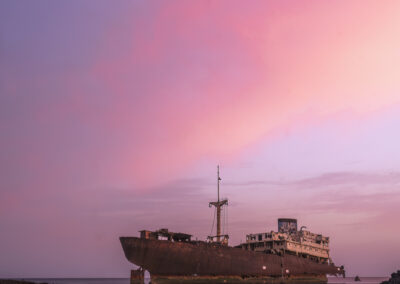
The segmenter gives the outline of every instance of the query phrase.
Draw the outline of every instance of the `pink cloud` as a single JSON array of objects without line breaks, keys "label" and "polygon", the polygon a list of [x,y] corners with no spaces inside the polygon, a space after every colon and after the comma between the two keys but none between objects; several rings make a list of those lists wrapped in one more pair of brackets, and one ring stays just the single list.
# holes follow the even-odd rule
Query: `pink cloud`
[{"label": "pink cloud", "polygon": [[118,127],[133,133],[124,138],[132,142],[132,149],[124,149],[127,159],[122,169],[132,173],[132,177],[141,185],[169,179],[180,170],[201,157],[229,157],[245,146],[286,125],[295,123],[294,119],[305,114],[324,118],[348,109],[358,113],[366,113],[399,101],[396,75],[399,58],[397,52],[400,42],[393,35],[400,28],[400,23],[395,14],[399,7],[394,3],[376,6],[373,2],[336,3],[327,5],[322,3],[290,5],[284,2],[250,7],[235,3],[227,9],[225,5],[204,3],[194,5],[170,2],[153,12],[152,21],[131,19],[132,31],[127,38],[125,32],[120,34],[114,30],[110,37],[120,41],[104,41],[106,53],[99,53],[99,58],[92,72],[94,76],[103,82],[106,89],[112,97],[108,112],[96,123],[108,129]]}]

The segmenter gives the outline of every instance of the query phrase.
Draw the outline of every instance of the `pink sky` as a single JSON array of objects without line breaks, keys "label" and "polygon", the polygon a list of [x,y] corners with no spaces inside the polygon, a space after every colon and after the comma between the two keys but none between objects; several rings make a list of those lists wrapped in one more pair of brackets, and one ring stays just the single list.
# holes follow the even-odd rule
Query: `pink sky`
[{"label": "pink sky", "polygon": [[400,84],[398,78],[400,67],[400,3],[396,1],[251,1],[145,1],[88,2],[69,1],[47,2],[1,1],[0,6],[0,160],[0,277],[128,276],[131,266],[125,259],[118,241],[119,235],[136,235],[139,229],[167,227],[203,238],[209,233],[212,214],[207,204],[215,195],[215,168],[220,163],[223,177],[222,193],[230,199],[229,222],[232,245],[244,239],[245,234],[275,229],[277,217],[294,217],[312,230],[331,236],[332,255],[336,263],[345,265],[350,275],[385,276],[394,271],[400,261],[400,227],[398,223],[400,195],[400,133]]}]

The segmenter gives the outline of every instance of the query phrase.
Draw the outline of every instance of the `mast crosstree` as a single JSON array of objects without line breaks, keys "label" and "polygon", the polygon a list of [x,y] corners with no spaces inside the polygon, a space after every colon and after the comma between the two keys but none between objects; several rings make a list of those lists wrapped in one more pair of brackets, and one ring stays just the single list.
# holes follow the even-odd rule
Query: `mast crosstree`
[{"label": "mast crosstree", "polygon": [[217,167],[217,201],[211,202],[209,203],[209,207],[215,206],[217,214],[216,235],[217,236],[208,236],[208,240],[214,243],[214,239],[216,239],[216,242],[224,244],[228,244],[229,235],[227,234],[221,235],[221,214],[222,208],[224,205],[228,206],[228,200],[226,199],[220,200],[220,183],[221,179],[219,173],[219,164]]}]

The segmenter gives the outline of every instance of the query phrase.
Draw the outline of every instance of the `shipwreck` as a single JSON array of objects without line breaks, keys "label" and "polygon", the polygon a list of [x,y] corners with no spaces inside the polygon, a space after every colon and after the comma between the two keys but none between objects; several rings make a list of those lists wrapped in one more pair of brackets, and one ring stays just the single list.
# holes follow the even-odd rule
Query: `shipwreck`
[{"label": "shipwreck", "polygon": [[298,229],[297,220],[289,218],[279,218],[277,231],[247,234],[245,242],[235,246],[229,246],[229,234],[221,234],[221,213],[224,206],[228,206],[228,199],[220,199],[220,179],[218,167],[217,178],[217,200],[208,204],[216,209],[216,234],[210,236],[204,241],[193,240],[190,234],[171,232],[167,229],[162,229],[154,231],[144,230],[140,231],[140,237],[119,237],[125,255],[128,260],[140,268],[131,272],[131,283],[144,283],[144,271],[148,271],[151,276],[151,283],[251,283],[327,283],[327,275],[345,275],[344,267],[335,265],[330,256],[329,237],[309,232],[304,226]]}]

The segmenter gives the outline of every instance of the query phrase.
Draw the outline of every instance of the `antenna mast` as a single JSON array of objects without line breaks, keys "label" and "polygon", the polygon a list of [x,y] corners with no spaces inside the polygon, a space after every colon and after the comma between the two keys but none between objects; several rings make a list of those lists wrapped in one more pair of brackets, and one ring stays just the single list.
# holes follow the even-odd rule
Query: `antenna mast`
[{"label": "antenna mast", "polygon": [[219,164],[217,167],[217,196],[218,198],[216,202],[210,202],[208,207],[215,206],[217,213],[217,222],[216,226],[217,232],[216,236],[209,236],[208,238],[211,242],[215,237],[217,241],[217,242],[221,244],[221,237],[223,238],[222,240],[222,244],[227,244],[228,242],[229,236],[227,235],[221,235],[221,212],[222,208],[224,205],[228,205],[228,199],[220,200],[220,183],[221,179],[219,173]]},{"label": "antenna mast", "polygon": [[220,200],[220,194],[219,196],[220,190],[220,181],[221,179],[219,175],[219,164],[217,167],[217,181],[218,197],[218,203]]}]

